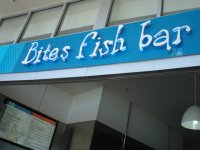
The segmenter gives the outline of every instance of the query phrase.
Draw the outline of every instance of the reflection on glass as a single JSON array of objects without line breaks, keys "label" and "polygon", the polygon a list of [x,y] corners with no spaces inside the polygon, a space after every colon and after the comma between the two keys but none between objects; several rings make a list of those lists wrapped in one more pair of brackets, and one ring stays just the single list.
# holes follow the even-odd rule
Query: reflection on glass
[{"label": "reflection on glass", "polygon": [[25,32],[23,36],[22,42],[23,41],[32,40],[36,39],[40,39],[50,37],[51,34],[54,30],[58,22],[58,20],[62,10],[62,7],[57,7],[55,8],[54,8],[42,11],[37,12],[33,14]]},{"label": "reflection on glass", "polygon": [[149,18],[156,16],[157,11],[157,7],[158,1],[156,0],[114,0],[113,8],[112,9],[110,19],[108,25],[113,25],[122,23],[129,22],[142,19]]},{"label": "reflection on glass", "polygon": [[83,1],[70,4],[66,12],[65,17],[60,30],[60,34],[59,32],[58,35],[61,35],[69,33],[81,31],[85,30],[92,29],[93,25],[94,25],[101,1],[99,0],[86,0],[88,1]]},{"label": "reflection on glass", "polygon": [[164,14],[166,14],[180,11],[185,10],[193,9],[196,8],[200,8],[200,0],[180,0],[182,1],[178,0],[164,0]]},{"label": "reflection on glass", "polygon": [[4,20],[3,21],[1,25],[0,26],[0,43],[5,44],[11,43],[15,41],[20,32],[20,30],[21,30],[26,18],[26,15],[22,16],[21,16],[8,19]]},{"label": "reflection on glass", "polygon": [[70,146],[70,150],[89,150],[90,148],[90,146],[93,134],[94,126],[95,122],[93,121],[89,121],[91,122],[86,122],[78,123],[73,125],[73,132]]}]

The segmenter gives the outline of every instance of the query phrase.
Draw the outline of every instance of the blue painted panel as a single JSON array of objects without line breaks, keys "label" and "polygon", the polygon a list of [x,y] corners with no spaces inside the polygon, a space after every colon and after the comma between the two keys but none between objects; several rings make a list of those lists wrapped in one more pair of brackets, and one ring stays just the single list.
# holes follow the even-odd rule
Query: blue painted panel
[{"label": "blue painted panel", "polygon": [[[116,42],[117,31],[121,26],[110,27],[94,31],[90,31],[74,34],[53,38],[18,44],[5,46],[0,46],[0,73],[8,73],[27,72],[64,69],[71,68],[75,68],[113,64],[158,59],[174,57],[179,57],[189,55],[200,54],[200,43],[199,45],[200,37],[200,9],[191,11],[153,19],[148,27],[145,27],[145,34],[151,35],[153,39],[152,42],[141,51],[139,45],[141,37],[142,27],[143,22],[144,24],[148,20],[125,24],[123,26],[122,31],[118,34],[118,38],[125,41],[123,45],[127,50],[117,52],[113,55],[111,55],[114,48],[114,44],[108,46],[109,50],[108,54],[100,58],[100,52],[97,50],[97,57],[93,58],[89,56],[94,52],[94,49],[100,42],[99,49],[101,48],[102,53],[106,53],[106,49],[103,43],[107,40],[114,42]],[[177,39],[177,32],[172,30],[176,27],[186,26],[190,27],[191,31],[187,32],[185,27],[180,32],[181,42],[178,46],[172,43]],[[77,59],[81,48],[81,43],[83,43],[86,36],[93,32],[97,32],[98,36],[94,39],[90,35],[84,43],[88,45],[83,48],[84,59]],[[157,43],[163,42],[167,38],[161,38],[161,37],[169,33],[169,45],[172,49],[167,51],[167,44],[163,44],[162,46],[156,46],[152,44],[156,39],[160,38]],[[55,62],[50,60],[44,61],[45,50],[49,56],[52,50],[55,53],[57,48],[58,54],[58,58]],[[65,61],[62,60],[61,55],[66,56],[66,52],[62,50],[66,46],[70,46],[69,55]],[[153,37],[162,29],[166,29],[164,33],[156,38]],[[32,59],[35,55],[35,59],[26,65],[22,64],[26,57],[28,61]],[[116,49],[119,49],[122,42],[119,40],[116,45]],[[34,64],[37,56],[41,62]],[[144,45],[148,42],[146,37],[143,41]],[[31,51],[29,57],[27,57],[31,48],[36,49]],[[41,49],[41,56],[35,54],[40,52]],[[46,51],[48,47],[50,51]],[[52,55],[53,59],[56,55]]]}]

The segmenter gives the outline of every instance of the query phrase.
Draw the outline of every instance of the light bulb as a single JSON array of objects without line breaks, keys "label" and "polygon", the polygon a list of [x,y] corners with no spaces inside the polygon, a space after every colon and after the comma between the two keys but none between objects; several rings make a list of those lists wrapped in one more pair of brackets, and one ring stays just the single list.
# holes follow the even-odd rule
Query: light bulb
[{"label": "light bulb", "polygon": [[193,122],[194,125],[197,125],[198,123],[197,119],[196,121],[195,119]]}]

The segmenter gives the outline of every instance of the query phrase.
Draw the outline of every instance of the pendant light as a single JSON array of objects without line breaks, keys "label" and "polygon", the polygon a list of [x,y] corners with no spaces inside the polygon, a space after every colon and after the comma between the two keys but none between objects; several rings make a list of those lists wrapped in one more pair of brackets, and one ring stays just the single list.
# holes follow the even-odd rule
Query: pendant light
[{"label": "pendant light", "polygon": [[194,79],[194,105],[189,107],[185,112],[183,115],[181,123],[181,126],[188,129],[195,130],[200,130],[200,107],[196,105],[198,104],[196,102],[197,97],[196,99],[197,94],[196,89],[196,74],[195,72]]}]

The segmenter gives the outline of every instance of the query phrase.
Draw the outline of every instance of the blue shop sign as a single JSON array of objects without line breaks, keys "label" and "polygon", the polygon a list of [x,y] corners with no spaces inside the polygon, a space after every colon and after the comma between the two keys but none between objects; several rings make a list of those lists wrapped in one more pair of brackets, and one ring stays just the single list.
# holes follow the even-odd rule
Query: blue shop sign
[{"label": "blue shop sign", "polygon": [[0,46],[0,73],[7,73],[30,72],[75,68],[95,66],[112,64],[132,62],[166,58],[177,57],[196,54],[200,54],[200,43],[199,45],[200,37],[200,10],[196,10],[187,12],[161,17],[149,20],[142,21],[96,30],[47,39],[23,43]]}]

